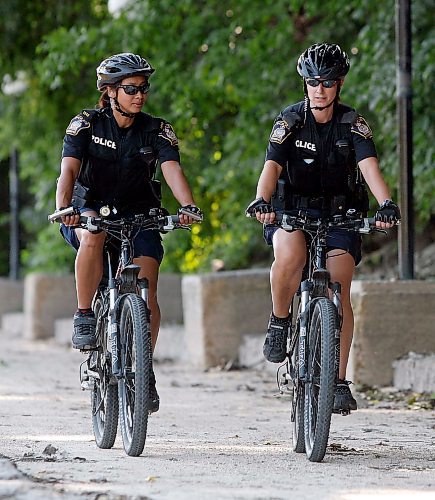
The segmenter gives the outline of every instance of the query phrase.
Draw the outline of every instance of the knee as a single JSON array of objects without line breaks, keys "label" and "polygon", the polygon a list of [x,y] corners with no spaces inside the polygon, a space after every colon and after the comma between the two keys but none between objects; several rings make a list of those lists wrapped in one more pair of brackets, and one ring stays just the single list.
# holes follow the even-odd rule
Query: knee
[{"label": "knee", "polygon": [[285,253],[275,255],[275,259],[272,265],[271,270],[273,274],[292,274],[299,271],[301,272],[305,264],[305,256],[301,256]]},{"label": "knee", "polygon": [[100,252],[102,249],[104,244],[105,238],[103,234],[93,234],[87,231],[82,237],[80,241],[80,248],[78,248],[82,251],[89,252]]}]

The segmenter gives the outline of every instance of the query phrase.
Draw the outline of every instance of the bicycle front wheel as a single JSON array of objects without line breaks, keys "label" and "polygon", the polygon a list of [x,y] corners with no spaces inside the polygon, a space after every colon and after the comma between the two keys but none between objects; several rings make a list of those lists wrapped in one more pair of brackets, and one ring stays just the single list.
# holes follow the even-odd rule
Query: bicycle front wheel
[{"label": "bicycle front wheel", "polygon": [[315,303],[310,321],[308,335],[308,349],[307,382],[305,386],[305,441],[306,453],[309,460],[315,462],[320,462],[324,457],[326,450],[329,435],[330,423],[333,406],[335,375],[334,353],[335,339],[335,331],[338,326],[336,307],[328,298],[319,298]]},{"label": "bicycle front wheel", "polygon": [[112,448],[116,438],[118,423],[118,392],[117,385],[112,383],[110,360],[106,355],[107,335],[107,320],[103,315],[103,308],[104,304],[103,297],[99,295],[95,300],[93,307],[97,321],[97,341],[98,349],[91,354],[88,364],[89,368],[95,373],[94,383],[91,393],[91,401],[93,430],[97,446],[104,449]]},{"label": "bicycle front wheel", "polygon": [[118,383],[121,430],[124,448],[127,454],[131,456],[139,456],[142,452],[145,444],[148,420],[148,409],[149,379],[151,367],[151,338],[149,317],[149,312],[144,301],[138,296],[134,294],[127,294],[123,300],[120,318],[120,335],[121,339],[120,358],[122,377]]},{"label": "bicycle front wheel", "polygon": [[291,415],[292,425],[292,434],[293,450],[297,453],[305,453],[304,428],[304,386],[302,382],[299,378],[299,337],[295,344],[293,352],[291,356],[291,374],[293,385],[293,391]]}]

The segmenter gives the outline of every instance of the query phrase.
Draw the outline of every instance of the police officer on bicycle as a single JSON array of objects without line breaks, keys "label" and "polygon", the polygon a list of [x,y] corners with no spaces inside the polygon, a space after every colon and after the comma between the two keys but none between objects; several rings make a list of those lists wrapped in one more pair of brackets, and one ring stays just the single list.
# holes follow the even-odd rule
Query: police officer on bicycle
[{"label": "police officer on bicycle", "polygon": [[[303,80],[304,100],[286,107],[276,118],[269,139],[264,167],[258,182],[256,198],[247,208],[264,226],[265,242],[273,246],[274,258],[270,274],[273,309],[269,320],[263,351],[265,358],[271,362],[279,363],[285,361],[289,322],[289,307],[293,296],[298,288],[307,257],[307,239],[302,231],[287,232],[271,224],[275,218],[275,209],[296,210],[304,209],[323,216],[344,214],[352,208],[363,214],[368,210],[368,197],[361,174],[379,204],[375,217],[378,228],[388,228],[400,220],[400,209],[391,199],[391,195],[380,171],[371,131],[365,119],[352,108],[341,103],[339,99],[341,89],[350,66],[347,54],[336,44],[321,43],[313,45],[303,52],[297,61],[297,71]],[[346,370],[353,333],[354,320],[350,299],[350,287],[355,267],[361,259],[361,239],[358,233],[333,228],[327,236],[328,256],[327,264],[333,282],[338,281],[342,286],[343,322],[341,336],[339,379],[335,389],[334,410],[357,410],[357,404],[351,393],[346,376]]]},{"label": "police officer on bicycle", "polygon": [[[103,206],[108,207],[114,218],[148,213],[150,209],[160,207],[159,183],[153,178],[158,164],[173,194],[185,211],[194,215],[203,215],[195,204],[190,188],[181,168],[177,136],[169,122],[142,112],[150,87],[149,79],[155,70],[142,56],[131,53],[120,53],[107,58],[97,68],[97,87],[101,94],[97,109],[84,110],[72,119],[66,131],[63,144],[61,170],[56,193],[56,206],[58,210],[73,205],[84,215],[97,215]],[[64,237],[77,251],[75,270],[78,307],[74,317],[73,347],[82,350],[91,349],[96,346],[95,328],[97,323],[90,305],[103,273],[103,250],[105,232],[94,234],[86,230],[73,227],[78,223],[79,215],[62,217],[61,233]],[[151,329],[153,348],[156,344],[160,321],[160,312],[156,297],[159,266],[163,257],[163,249],[159,232],[147,230],[138,234],[134,241],[134,260],[141,268],[139,276],[149,279],[149,305],[151,313]],[[158,411],[159,399],[155,386],[155,377],[152,373],[150,383],[150,411]],[[192,216],[180,214],[180,223],[191,224],[194,220]]]}]

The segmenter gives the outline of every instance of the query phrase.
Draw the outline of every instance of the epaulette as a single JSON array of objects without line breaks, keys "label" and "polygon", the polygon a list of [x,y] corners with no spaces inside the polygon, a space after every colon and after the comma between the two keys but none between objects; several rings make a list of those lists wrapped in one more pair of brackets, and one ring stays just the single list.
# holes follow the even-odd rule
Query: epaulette
[{"label": "epaulette", "polygon": [[298,125],[302,122],[302,118],[301,117],[297,112],[293,111],[291,111],[287,108],[283,111],[282,116],[285,121],[290,129]]},{"label": "epaulette", "polygon": [[358,118],[358,114],[355,109],[349,106],[343,104],[339,104],[339,111],[341,116],[339,120],[340,123],[345,123],[354,124]]},{"label": "epaulette", "polygon": [[74,117],[69,124],[66,130],[66,134],[70,135],[75,136],[82,130],[90,128],[93,119],[100,113],[100,109],[83,109],[82,112]]},{"label": "epaulette", "polygon": [[300,115],[296,112],[288,108],[286,108],[275,121],[269,139],[269,141],[274,143],[281,144],[285,141],[286,138],[290,135],[294,128],[298,126],[302,121]]}]

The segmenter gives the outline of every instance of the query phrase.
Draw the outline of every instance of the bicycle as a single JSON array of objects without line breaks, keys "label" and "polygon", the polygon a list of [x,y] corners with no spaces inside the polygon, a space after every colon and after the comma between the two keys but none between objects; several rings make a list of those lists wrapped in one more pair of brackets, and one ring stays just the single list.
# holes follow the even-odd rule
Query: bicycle
[{"label": "bicycle", "polygon": [[[91,401],[93,432],[97,446],[104,449],[112,448],[116,438],[119,419],[124,449],[129,456],[138,456],[144,451],[148,422],[148,408],[149,380],[152,369],[152,354],[150,320],[150,311],[148,307],[148,279],[138,277],[140,266],[133,264],[132,246],[135,236],[139,230],[156,229],[165,232],[177,229],[191,229],[187,226],[180,224],[178,215],[162,215],[161,209],[157,209],[147,217],[142,215],[116,220],[107,219],[111,212],[106,206],[100,210],[101,217],[91,216],[80,216],[78,227],[94,232],[104,231],[108,234],[104,248],[104,262],[105,272],[93,300],[92,306],[96,319],[97,348],[92,351],[85,351],[88,355],[86,360],[80,365],[80,378],[82,390],[91,390]],[[72,206],[47,216],[50,222],[59,222],[62,216],[77,214]],[[120,242],[120,248],[113,243]]]},{"label": "bicycle", "polygon": [[[335,227],[366,234],[376,231],[387,232],[376,228],[374,218],[362,218],[353,210],[349,210],[346,215],[339,215],[327,218],[312,216],[309,211],[300,210],[287,212],[277,211],[275,224],[287,231],[302,230],[310,236],[310,242],[307,246],[307,262],[299,288],[292,301],[289,312],[290,318],[290,330],[286,362],[277,370],[277,384],[282,394],[291,381],[292,403],[291,414],[293,450],[298,453],[306,453],[308,459],[313,462],[321,462],[325,456],[329,435],[331,416],[333,412],[334,390],[338,377],[340,350],[340,336],[342,321],[341,294],[341,286],[339,282],[331,283],[330,274],[326,267],[327,251],[326,236],[329,229]],[[286,370],[280,379],[279,375],[282,367]],[[343,415],[348,415],[350,410],[339,412]],[[251,217],[256,214],[246,214]]]}]

